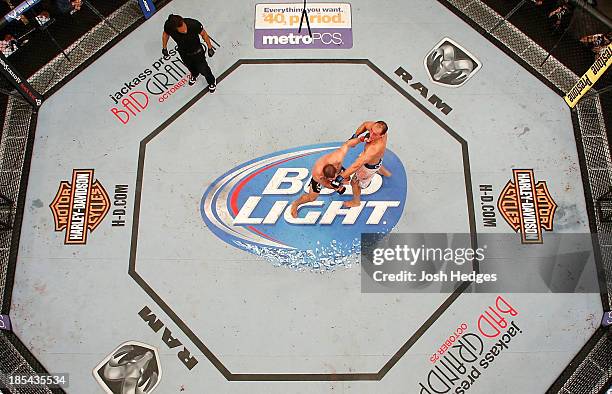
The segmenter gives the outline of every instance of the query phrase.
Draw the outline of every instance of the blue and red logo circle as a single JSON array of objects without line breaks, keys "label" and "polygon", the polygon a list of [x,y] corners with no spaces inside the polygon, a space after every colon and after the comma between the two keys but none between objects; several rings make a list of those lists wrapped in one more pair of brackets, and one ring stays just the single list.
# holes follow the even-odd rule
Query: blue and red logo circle
[{"label": "blue and red logo circle", "polygon": [[[310,170],[317,159],[340,147],[343,143],[328,143],[295,148],[278,152],[255,159],[235,167],[215,180],[206,190],[200,204],[201,215],[208,228],[217,236],[231,245],[266,258],[278,264],[287,265],[297,268],[331,268],[354,261],[360,252],[361,233],[388,234],[400,220],[407,196],[407,179],[405,170],[398,156],[387,148],[384,158],[384,165],[392,174],[389,178],[376,174],[368,187],[362,190],[361,203],[358,207],[346,208],[341,205],[352,198],[351,187],[347,185],[347,192],[342,196],[327,189],[322,190],[318,199],[301,207],[296,218],[290,217],[290,204],[309,188]],[[348,167],[363,149],[361,145],[350,150],[345,159],[344,166]]]}]

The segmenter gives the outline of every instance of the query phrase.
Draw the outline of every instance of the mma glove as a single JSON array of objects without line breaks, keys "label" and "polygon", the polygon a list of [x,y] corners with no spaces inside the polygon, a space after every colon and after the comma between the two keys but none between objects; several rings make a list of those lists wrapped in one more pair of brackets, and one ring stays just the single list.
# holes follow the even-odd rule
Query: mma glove
[{"label": "mma glove", "polygon": [[358,139],[362,142],[369,142],[370,138],[370,132],[366,132],[366,133],[359,135],[358,135],[355,133],[353,134],[349,140],[351,139],[360,138]]},{"label": "mma glove", "polygon": [[370,140],[370,132],[367,132],[359,136],[360,141],[365,142],[369,142]]},{"label": "mma glove", "polygon": [[208,48],[208,55],[209,57],[213,57],[214,53],[215,53],[215,49],[213,47],[209,47],[211,48]]},{"label": "mma glove", "polygon": [[162,54],[164,57],[168,57],[169,56],[169,52],[168,52],[167,48],[162,48]]},{"label": "mma glove", "polygon": [[340,175],[338,175],[334,180],[330,182],[330,183],[334,189],[335,189],[339,188],[342,184],[345,178]]}]

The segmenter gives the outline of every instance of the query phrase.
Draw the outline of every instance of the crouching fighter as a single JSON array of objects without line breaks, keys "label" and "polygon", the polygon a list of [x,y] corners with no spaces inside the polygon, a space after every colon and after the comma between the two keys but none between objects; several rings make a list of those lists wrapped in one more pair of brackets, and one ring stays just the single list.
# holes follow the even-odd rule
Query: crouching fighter
[{"label": "crouching fighter", "polygon": [[323,187],[335,190],[342,195],[346,190],[345,184],[350,180],[342,181],[338,181],[339,174],[343,171],[342,162],[349,150],[364,140],[357,138],[353,138],[346,142],[339,148],[332,152],[323,156],[316,161],[312,169],[312,176],[309,187],[309,192],[302,195],[291,204],[291,215],[296,219],[300,205],[315,201],[318,197]]},{"label": "crouching fighter", "polygon": [[391,176],[390,172],[382,166],[382,160],[386,149],[388,125],[383,121],[369,121],[362,124],[351,138],[366,142],[363,151],[351,166],[341,172],[339,176],[335,178],[335,183],[344,183],[349,177],[355,173],[351,180],[351,184],[353,196],[352,200],[344,203],[345,207],[354,207],[360,205],[361,190],[369,186],[374,175],[378,173],[384,176]]}]

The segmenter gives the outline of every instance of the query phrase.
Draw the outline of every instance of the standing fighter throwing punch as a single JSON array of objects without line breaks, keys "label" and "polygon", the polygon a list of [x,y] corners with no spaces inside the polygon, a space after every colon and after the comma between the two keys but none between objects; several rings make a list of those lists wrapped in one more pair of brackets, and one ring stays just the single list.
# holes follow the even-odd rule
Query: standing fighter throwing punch
[{"label": "standing fighter throwing punch", "polygon": [[344,203],[345,207],[354,207],[360,205],[361,190],[368,187],[372,179],[377,172],[384,176],[391,176],[390,172],[382,166],[382,159],[386,150],[388,125],[383,121],[367,121],[362,124],[351,138],[355,138],[359,140],[365,141],[364,151],[360,154],[351,166],[341,172],[339,176],[335,179],[335,183],[342,183],[355,173],[351,180],[351,184],[353,195],[352,200]]},{"label": "standing fighter throwing punch", "polygon": [[200,41],[200,36],[203,38],[208,48],[208,56],[212,57],[215,51],[212,45],[210,38],[200,22],[194,19],[188,18],[182,18],[181,16],[171,14],[165,23],[162,38],[162,53],[165,57],[169,56],[167,45],[170,36],[178,44],[178,51],[183,62],[189,70],[191,75],[189,81],[189,85],[193,85],[200,73],[205,76],[211,94],[216,90],[216,80],[206,60],[204,50]]},{"label": "standing fighter throwing punch", "polygon": [[337,182],[338,176],[343,169],[342,162],[349,149],[354,147],[364,140],[357,138],[353,138],[346,142],[339,148],[332,152],[319,158],[315,163],[312,169],[312,176],[309,187],[309,192],[301,196],[291,204],[291,213],[292,217],[296,218],[298,213],[298,209],[300,205],[310,202],[315,201],[318,197],[323,187],[336,190],[339,194],[343,194],[346,190],[343,184],[349,182]]}]

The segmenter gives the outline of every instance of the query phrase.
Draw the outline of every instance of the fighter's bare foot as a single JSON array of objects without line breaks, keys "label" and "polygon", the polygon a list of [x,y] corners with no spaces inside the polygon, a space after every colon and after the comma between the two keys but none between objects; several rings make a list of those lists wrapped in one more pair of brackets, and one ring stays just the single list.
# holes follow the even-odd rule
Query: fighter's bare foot
[{"label": "fighter's bare foot", "polygon": [[293,218],[297,218],[298,212],[298,207],[295,203],[291,205],[291,215]]},{"label": "fighter's bare foot", "polygon": [[343,204],[343,206],[350,208],[352,207],[356,207],[360,205],[360,202],[355,201],[351,200],[352,201],[345,201]]},{"label": "fighter's bare foot", "polygon": [[378,171],[379,174],[386,177],[389,177],[393,174],[390,171],[383,166],[381,166]]}]

